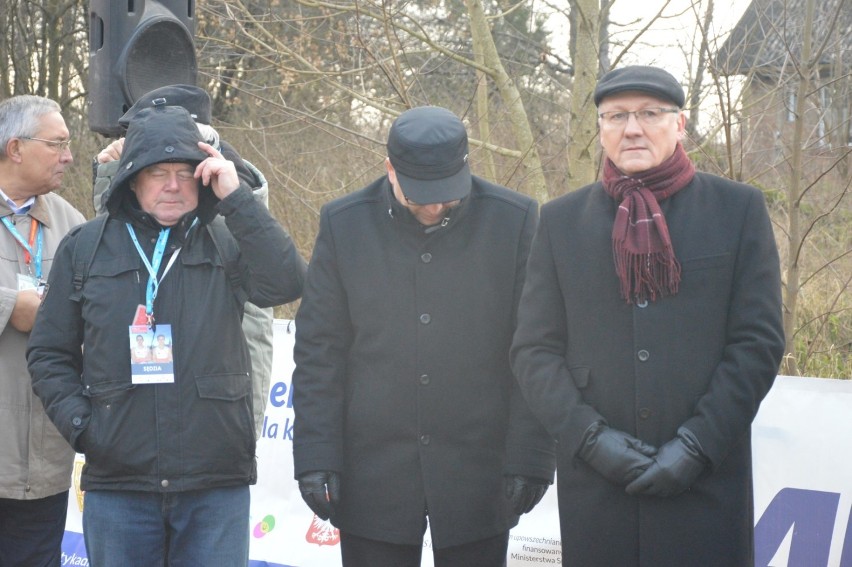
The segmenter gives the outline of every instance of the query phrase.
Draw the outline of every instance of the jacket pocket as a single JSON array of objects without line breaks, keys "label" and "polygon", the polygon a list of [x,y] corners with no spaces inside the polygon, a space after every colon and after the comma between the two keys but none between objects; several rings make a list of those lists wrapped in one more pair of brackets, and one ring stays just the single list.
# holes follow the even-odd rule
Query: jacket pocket
[{"label": "jacket pocket", "polygon": [[88,424],[82,435],[80,444],[86,456],[87,461],[102,474],[118,474],[140,469],[145,461],[151,458],[149,451],[145,451],[140,444],[150,426],[145,415],[150,412],[142,409],[143,402],[134,399],[136,386],[126,381],[107,381],[86,385],[85,394],[91,401],[92,414]]},{"label": "jacket pocket", "polygon": [[250,381],[245,373],[234,373],[230,374],[222,374],[203,376],[196,378],[196,385],[200,399],[211,399],[229,401],[236,401],[250,394],[251,392],[251,385]]},{"label": "jacket pocket", "polygon": [[247,372],[236,372],[198,376],[194,379],[198,397],[194,400],[186,400],[185,415],[192,418],[185,421],[185,439],[203,439],[205,443],[189,443],[183,447],[187,474],[207,475],[213,465],[221,475],[246,475],[253,465],[255,449],[255,432],[251,393],[251,381]]},{"label": "jacket pocket", "polygon": [[726,266],[730,261],[731,257],[731,253],[718,254],[698,257],[687,259],[681,261],[681,267],[683,272],[689,272],[712,269],[715,269]]}]

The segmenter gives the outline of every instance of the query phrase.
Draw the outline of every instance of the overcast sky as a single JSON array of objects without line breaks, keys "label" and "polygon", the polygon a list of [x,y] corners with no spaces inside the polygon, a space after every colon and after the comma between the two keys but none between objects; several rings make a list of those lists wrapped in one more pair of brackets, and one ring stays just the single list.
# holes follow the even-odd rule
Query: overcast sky
[{"label": "overcast sky", "polygon": [[[625,42],[635,36],[635,30],[642,29],[663,8],[662,17],[655,21],[643,37],[643,41],[630,49],[623,60],[623,64],[655,64],[665,67],[675,74],[685,75],[688,65],[684,53],[694,40],[697,16],[703,18],[708,0],[669,0],[616,0],[611,9],[611,21],[616,24],[629,26],[622,32],[620,27],[613,26],[612,31],[618,41]],[[710,33],[711,38],[721,38],[731,30],[752,0],[715,0],[713,28]],[[548,20],[548,25],[553,29],[555,38],[566,33],[567,23],[562,16],[555,15]],[[614,47],[610,56],[614,59],[619,53],[619,48]]]}]

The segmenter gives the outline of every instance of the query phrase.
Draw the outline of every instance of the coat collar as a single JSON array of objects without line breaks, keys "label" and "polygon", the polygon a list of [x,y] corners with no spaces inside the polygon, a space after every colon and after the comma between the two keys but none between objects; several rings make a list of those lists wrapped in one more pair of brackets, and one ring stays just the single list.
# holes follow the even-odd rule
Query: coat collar
[{"label": "coat collar", "polygon": [[393,194],[393,189],[386,176],[382,185],[385,202],[389,218],[397,222],[399,226],[407,230],[417,230],[427,235],[442,232],[458,224],[467,216],[476,184],[474,183],[470,194],[466,197],[455,207],[450,210],[445,222],[437,225],[429,226],[422,225],[406,207],[399,203]]}]

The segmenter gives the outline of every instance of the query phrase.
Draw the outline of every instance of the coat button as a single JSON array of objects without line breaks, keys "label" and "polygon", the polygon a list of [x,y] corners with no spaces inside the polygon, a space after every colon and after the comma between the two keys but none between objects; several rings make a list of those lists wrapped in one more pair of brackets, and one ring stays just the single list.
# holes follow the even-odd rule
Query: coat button
[{"label": "coat button", "polygon": [[648,301],[645,299],[644,299],[637,303],[636,302],[636,306],[643,309],[647,307],[648,305]]},{"label": "coat button", "polygon": [[78,416],[79,417],[74,417],[71,422],[74,427],[80,427],[82,424],[82,418]]},{"label": "coat button", "polygon": [[421,259],[423,263],[430,263],[432,259],[432,254],[427,252],[428,253],[424,253],[421,255]]},{"label": "coat button", "polygon": [[425,324],[429,324],[431,321],[431,316],[427,313],[425,313],[420,315],[420,322],[425,325]]},{"label": "coat button", "polygon": [[644,349],[642,349],[637,352],[637,356],[639,360],[639,361],[643,362],[647,361],[650,357],[650,355],[648,351]]},{"label": "coat button", "polygon": [[430,378],[428,374],[424,374],[420,376],[419,380],[422,385],[428,385],[430,382]]},{"label": "coat button", "polygon": [[431,440],[429,435],[421,435],[420,440],[421,444],[424,445],[429,445]]},{"label": "coat button", "polygon": [[170,484],[169,481],[164,479],[160,483],[163,488],[167,488],[169,485]]},{"label": "coat button", "polygon": [[647,419],[649,418],[651,414],[651,410],[647,408],[640,408],[638,412],[639,417],[642,419]]}]

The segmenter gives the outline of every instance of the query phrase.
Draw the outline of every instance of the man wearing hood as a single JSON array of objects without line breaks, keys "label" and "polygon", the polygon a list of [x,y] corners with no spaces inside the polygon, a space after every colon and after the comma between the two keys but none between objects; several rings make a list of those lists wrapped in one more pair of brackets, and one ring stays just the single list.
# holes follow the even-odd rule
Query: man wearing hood
[{"label": "man wearing hood", "polygon": [[[256,482],[255,441],[251,402],[250,357],[240,323],[244,299],[264,308],[299,298],[306,268],[288,235],[240,181],[233,163],[203,141],[191,116],[181,107],[158,107],[141,110],[130,122],[120,163],[106,202],[108,217],[96,219],[72,231],[60,247],[27,352],[34,390],[54,424],[76,451],[86,455],[80,486],[86,492],[83,521],[89,563],[95,566],[161,564],[245,565],[248,557],[249,485]],[[132,364],[127,343],[137,335],[152,336],[169,334],[174,357],[171,363]],[[83,282],[77,278],[78,246],[95,224],[104,222],[102,236],[98,241]],[[229,236],[218,241],[209,225],[218,221],[217,212],[223,216]],[[236,261],[238,277],[236,283],[225,268]]]},{"label": "man wearing hood", "polygon": [[[224,158],[233,162],[240,180],[250,187],[256,200],[268,208],[268,183],[262,173],[250,162],[243,159],[232,145],[221,139],[217,130],[212,127],[212,104],[209,94],[202,88],[192,85],[177,84],[159,87],[141,96],[118,120],[119,125],[126,129],[134,116],[142,109],[160,106],[180,106],[189,111],[205,141],[221,152]],[[252,364],[253,405],[257,439],[261,436],[264,416],[271,381],[273,352],[272,335],[273,309],[261,308],[246,302],[242,326],[248,343]],[[96,214],[106,214],[105,196],[113,178],[117,173],[125,139],[121,136],[99,152],[93,161],[93,204]]]}]

